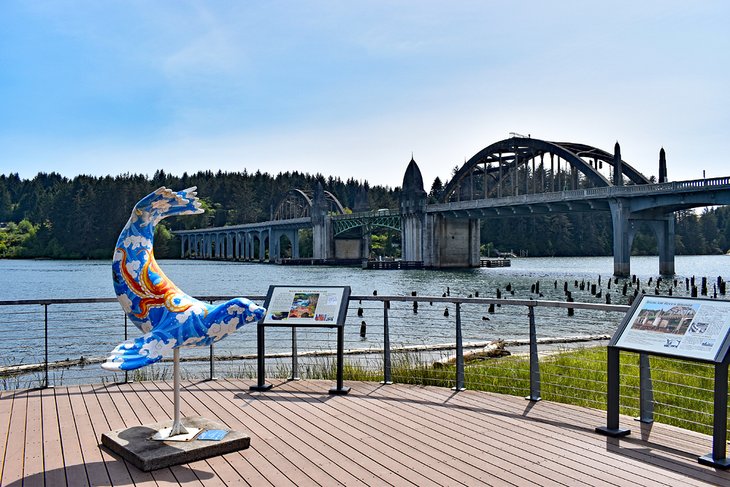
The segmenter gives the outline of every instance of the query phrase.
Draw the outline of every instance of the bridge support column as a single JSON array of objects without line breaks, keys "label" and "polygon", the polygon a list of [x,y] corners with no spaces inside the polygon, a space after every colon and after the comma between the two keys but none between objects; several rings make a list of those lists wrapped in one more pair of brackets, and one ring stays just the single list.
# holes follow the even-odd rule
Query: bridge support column
[{"label": "bridge support column", "polygon": [[281,258],[281,240],[282,232],[271,230],[270,233],[269,250],[269,258],[270,262],[273,262],[280,258]]},{"label": "bridge support column", "polygon": [[360,241],[360,259],[369,259],[370,254],[371,242],[371,236],[368,230],[363,227],[363,233],[362,237]]},{"label": "bridge support column", "polygon": [[298,259],[300,258],[299,249],[299,231],[296,229],[292,231],[292,237],[291,241],[292,247],[292,259]]},{"label": "bridge support column", "polygon": [[[265,238],[266,231],[263,231],[259,233],[259,262],[263,262],[265,261],[266,251],[266,236]],[[271,243],[271,239],[269,237],[269,244]]]},{"label": "bridge support column", "polygon": [[335,249],[334,238],[331,219],[327,214],[328,210],[328,206],[322,185],[318,183],[313,196],[311,211],[311,217],[313,228],[313,258],[318,259],[327,260],[332,259],[335,255]]},{"label": "bridge support column", "polygon": [[659,256],[659,273],[662,275],[674,275],[675,271],[674,259],[675,255],[675,224],[674,215],[672,214],[660,219],[652,220],[646,220],[646,222],[653,230],[656,236]]},{"label": "bridge support column", "polygon": [[620,199],[608,201],[612,217],[613,241],[614,275],[618,277],[628,277],[630,274],[630,256],[634,233],[633,223],[630,220],[630,210],[628,201]]},{"label": "bridge support column", "polygon": [[425,240],[426,256],[424,263],[427,267],[442,268],[453,268],[480,267],[480,219],[448,219],[441,215],[428,216],[427,230]]}]

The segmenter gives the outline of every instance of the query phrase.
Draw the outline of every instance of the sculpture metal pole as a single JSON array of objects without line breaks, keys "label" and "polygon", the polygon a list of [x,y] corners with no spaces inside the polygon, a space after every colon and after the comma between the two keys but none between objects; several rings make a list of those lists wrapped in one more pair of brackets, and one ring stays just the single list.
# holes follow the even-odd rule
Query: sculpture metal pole
[{"label": "sculpture metal pole", "polygon": [[180,417],[180,368],[179,361],[180,349],[176,348],[174,351],[173,380],[174,394],[174,418],[172,428],[169,435],[170,436],[184,435],[188,433],[187,429],[182,425]]}]

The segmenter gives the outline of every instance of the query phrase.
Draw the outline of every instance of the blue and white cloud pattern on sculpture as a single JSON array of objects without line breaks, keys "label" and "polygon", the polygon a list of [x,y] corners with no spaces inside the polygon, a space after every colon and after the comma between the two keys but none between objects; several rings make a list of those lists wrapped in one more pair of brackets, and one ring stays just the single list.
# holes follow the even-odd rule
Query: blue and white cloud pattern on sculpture
[{"label": "blue and white cloud pattern on sculpture", "polygon": [[155,225],[168,216],[196,214],[203,212],[194,187],[177,192],[161,187],[141,200],[135,205],[129,220],[119,236],[114,253],[112,267],[115,292],[122,307],[129,318],[145,335],[122,343],[115,348],[102,367],[112,371],[137,369],[154,363],[171,354],[175,348],[209,345],[224,338],[245,324],[263,318],[266,310],[245,298],[236,298],[220,305],[213,305],[202,302],[186,294],[167,278],[156,262],[153,253],[153,241]]}]

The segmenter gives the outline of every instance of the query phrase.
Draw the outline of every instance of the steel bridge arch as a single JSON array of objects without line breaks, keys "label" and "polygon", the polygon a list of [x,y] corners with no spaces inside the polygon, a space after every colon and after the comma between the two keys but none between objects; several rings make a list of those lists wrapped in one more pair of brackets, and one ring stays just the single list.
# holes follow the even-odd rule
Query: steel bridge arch
[{"label": "steel bridge arch", "polygon": [[362,227],[365,233],[371,233],[376,227],[399,231],[401,230],[401,216],[399,212],[385,209],[375,211],[356,213],[333,218],[333,233],[335,237],[348,232],[356,228]]},{"label": "steel bridge arch", "polygon": [[[313,203],[313,192],[299,189],[290,189],[282,196],[276,206],[272,216],[272,220],[284,220],[307,217],[311,217],[311,210]],[[329,212],[333,214],[341,215],[345,213],[344,208],[335,195],[328,191],[324,191],[324,195],[329,207]]]},{"label": "steel bridge arch", "polygon": [[[534,175],[534,160],[539,158],[542,167],[545,155],[555,156],[563,160],[583,174],[588,182],[595,187],[613,186],[612,182],[598,171],[599,161],[614,166],[613,154],[588,145],[568,142],[552,142],[526,137],[512,137],[494,143],[483,149],[466,161],[444,188],[439,198],[440,202],[444,203],[460,198],[464,192],[461,187],[476,175],[483,176],[482,198],[488,198],[488,183],[490,178],[498,186],[507,174],[515,174],[522,164],[526,165],[533,160],[533,177]],[[622,160],[621,166],[623,175],[635,184],[650,184],[649,180],[632,166]],[[467,199],[474,199],[473,189]],[[596,167],[584,159],[593,160]],[[491,166],[496,162],[496,167]],[[508,173],[502,173],[506,169]]]}]

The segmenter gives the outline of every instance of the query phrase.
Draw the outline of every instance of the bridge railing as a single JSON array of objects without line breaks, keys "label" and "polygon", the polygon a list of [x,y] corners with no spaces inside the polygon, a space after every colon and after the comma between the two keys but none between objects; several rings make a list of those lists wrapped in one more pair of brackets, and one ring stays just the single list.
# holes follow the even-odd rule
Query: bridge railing
[{"label": "bridge railing", "polygon": [[[628,306],[533,300],[441,296],[351,296],[345,330],[346,380],[366,380],[436,385],[458,389],[470,388],[578,404],[605,409],[606,343]],[[7,389],[86,383],[171,378],[171,367],[168,361],[130,373],[108,373],[98,366],[119,342],[140,333],[127,321],[114,298],[89,299],[0,301],[0,358],[0,388]],[[622,359],[622,377],[630,377],[621,389],[623,412],[659,420],[707,433],[712,430],[712,368],[694,364],[689,367],[664,359],[651,365],[656,378],[651,392],[639,378],[640,362],[637,353]],[[267,332],[266,376],[285,378],[333,378],[335,370],[336,331],[324,328],[290,330],[273,328]],[[212,379],[225,376],[251,378],[256,376],[256,326],[246,326],[212,347],[183,350],[183,375],[188,378]],[[523,320],[523,328],[507,336],[501,324],[509,319]],[[199,298],[211,302],[229,300],[231,296],[206,296]],[[648,404],[639,400],[653,391],[653,400]],[[253,301],[263,302],[264,296],[252,296]],[[678,384],[692,384],[683,390]]]},{"label": "bridge railing", "polygon": [[550,203],[585,199],[618,197],[626,195],[645,195],[680,192],[685,191],[703,191],[709,188],[718,189],[725,186],[730,187],[730,177],[715,178],[686,181],[680,181],[643,185],[611,186],[579,189],[545,193],[527,194],[503,197],[460,201],[428,205],[427,210],[429,212],[510,206],[528,204]]}]

